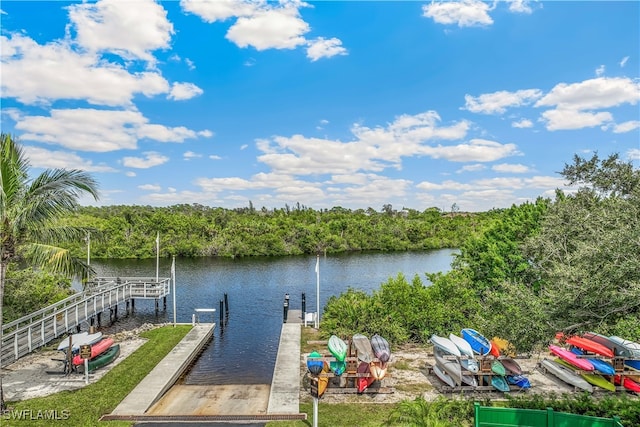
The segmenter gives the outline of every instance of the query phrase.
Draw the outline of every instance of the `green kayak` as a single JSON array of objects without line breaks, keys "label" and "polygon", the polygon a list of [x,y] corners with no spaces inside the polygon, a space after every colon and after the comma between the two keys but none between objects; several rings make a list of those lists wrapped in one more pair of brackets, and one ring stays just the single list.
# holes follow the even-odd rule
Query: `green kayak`
[{"label": "green kayak", "polygon": [[555,361],[562,365],[567,367],[577,373],[585,380],[589,383],[598,387],[614,392],[616,391],[614,384],[601,375],[597,373],[587,373],[578,369],[569,363],[559,358],[556,358]]},{"label": "green kayak", "polygon": [[[119,344],[115,344],[103,353],[88,361],[88,371],[92,372],[112,362],[119,356],[120,352],[120,348]],[[78,366],[84,369],[84,364]]]},{"label": "green kayak", "polygon": [[495,359],[492,363],[491,368],[492,372],[500,376],[505,376],[506,374],[506,370],[504,366],[500,361],[496,360]]}]

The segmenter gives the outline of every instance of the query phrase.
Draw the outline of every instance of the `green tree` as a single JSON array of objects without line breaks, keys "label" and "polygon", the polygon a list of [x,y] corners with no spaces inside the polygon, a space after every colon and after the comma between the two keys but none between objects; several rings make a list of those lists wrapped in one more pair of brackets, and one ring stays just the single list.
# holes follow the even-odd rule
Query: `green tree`
[{"label": "green tree", "polygon": [[549,320],[555,328],[573,332],[588,329],[598,329],[604,331],[625,318],[637,318],[640,311],[640,216],[640,172],[629,163],[621,162],[616,154],[600,161],[596,154],[589,161],[575,156],[573,164],[567,165],[561,173],[569,182],[582,185],[576,193],[567,195],[559,191],[555,201],[545,216],[539,233],[528,240],[525,249],[540,278],[541,296],[547,304]]},{"label": "green tree", "polygon": [[[80,170],[47,169],[34,179],[29,178],[29,163],[20,145],[8,134],[0,133],[0,316],[0,354],[2,354],[2,334],[3,304],[6,273],[9,263],[21,259],[33,266],[68,275],[85,273],[88,267],[81,261],[71,256],[70,250],[56,246],[61,242],[82,239],[85,235],[85,231],[76,227],[61,224],[59,220],[74,211],[78,205],[78,198],[86,193],[98,200],[97,182],[88,174]],[[0,411],[5,408],[0,375]]]}]

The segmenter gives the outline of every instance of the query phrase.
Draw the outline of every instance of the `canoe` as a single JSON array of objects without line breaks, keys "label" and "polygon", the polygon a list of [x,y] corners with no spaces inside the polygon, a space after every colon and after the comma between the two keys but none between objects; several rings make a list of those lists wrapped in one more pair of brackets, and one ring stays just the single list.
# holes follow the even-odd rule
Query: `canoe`
[{"label": "canoe", "polygon": [[[615,375],[615,369],[611,364],[600,359],[587,357],[583,359],[590,361],[589,362],[594,366],[594,369],[600,373],[607,375]],[[580,349],[574,347],[570,351],[579,356],[584,355],[584,351]]]},{"label": "canoe", "polygon": [[[83,332],[79,333],[70,335],[72,342],[72,351],[75,352],[79,351],[79,346],[88,344],[90,345],[95,343],[102,339],[102,332],[98,332],[93,334],[89,334],[88,332]],[[57,347],[57,350],[66,352],[68,348],[69,344],[69,337],[66,337],[61,341]]]},{"label": "canoe", "polygon": [[346,368],[346,361],[339,361],[335,360],[337,361],[330,361],[329,364],[330,369],[335,375],[339,376],[341,375],[345,372]]},{"label": "canoe", "polygon": [[527,389],[531,387],[530,381],[529,380],[526,376],[520,375],[508,375],[505,377],[509,385],[514,385],[523,389]]},{"label": "canoe", "polygon": [[[115,344],[109,348],[109,349],[93,359],[89,360],[88,365],[88,371],[92,372],[112,362],[119,356],[120,352],[120,344]],[[79,365],[79,367],[83,368],[83,365]]]},{"label": "canoe", "polygon": [[455,387],[456,385],[455,381],[445,372],[443,368],[437,365],[433,365],[433,371],[436,376],[443,382],[451,387]]},{"label": "canoe", "polygon": [[552,360],[544,358],[540,363],[545,370],[561,380],[573,386],[589,392],[593,392],[593,386],[580,376],[576,374],[576,372]]},{"label": "canoe", "polygon": [[478,383],[474,375],[469,375],[464,373],[464,370],[462,373],[461,379],[462,383],[466,384],[473,387],[477,387]]},{"label": "canoe", "polygon": [[333,334],[328,341],[328,347],[331,354],[339,361],[344,361],[346,357],[348,349],[347,344],[340,338]]},{"label": "canoe", "polygon": [[374,354],[374,356],[384,363],[388,362],[390,359],[391,353],[389,344],[387,340],[378,334],[374,334],[371,338],[371,344]]},{"label": "canoe", "polygon": [[376,380],[370,374],[370,364],[366,362],[361,362],[357,368],[357,372],[359,375],[357,379],[357,389],[359,393],[363,392]]},{"label": "canoe", "polygon": [[628,359],[624,361],[625,366],[627,366],[627,367],[637,371],[640,371],[640,360],[636,360]]},{"label": "canoe", "polygon": [[594,371],[594,366],[587,360],[579,358],[575,354],[568,350],[559,347],[554,345],[549,345],[549,349],[551,353],[568,362],[574,366],[585,371]]},{"label": "canoe", "polygon": [[504,376],[492,376],[490,380],[489,380],[488,376],[484,376],[485,381],[488,382],[490,381],[491,385],[497,390],[503,392],[509,392],[510,388],[508,383]]},{"label": "canoe", "polygon": [[625,348],[629,354],[628,357],[631,359],[640,359],[640,344],[617,336],[610,336],[609,338],[613,341]]},{"label": "canoe", "polygon": [[599,334],[592,332],[589,332],[582,334],[583,337],[599,343],[610,349],[614,354],[614,356],[627,357],[631,357],[632,353],[623,346],[614,341],[610,339],[610,337]]},{"label": "canoe", "polygon": [[314,351],[308,355],[306,363],[307,368],[312,375],[316,376],[320,374],[325,366],[325,364],[322,358],[322,355],[316,351]]},{"label": "canoe", "polygon": [[445,353],[459,357],[462,355],[459,349],[452,341],[447,338],[438,336],[434,334],[431,336],[430,340],[434,346],[434,352],[436,347],[441,350]]},{"label": "canoe", "polygon": [[386,363],[379,361],[374,361],[370,363],[370,372],[374,379],[378,380],[382,380],[385,376],[387,371],[387,363]]},{"label": "canoe", "polygon": [[491,349],[491,345],[490,341],[478,332],[470,328],[466,328],[461,331],[462,337],[469,343],[473,350],[476,354],[485,355],[489,354]]},{"label": "canoe", "polygon": [[601,355],[607,357],[614,357],[614,353],[612,349],[602,344],[591,339],[575,335],[568,337],[561,332],[556,333],[556,338],[562,342],[579,348],[585,351]]},{"label": "canoe", "polygon": [[474,357],[474,353],[470,345],[467,341],[460,337],[454,334],[449,334],[449,340],[455,344],[458,348],[461,354],[460,363],[462,368],[470,372],[477,373],[479,370],[479,366],[477,362]]},{"label": "canoe", "polygon": [[500,376],[504,376],[506,375],[506,371],[505,367],[500,361],[496,360],[494,360],[491,365],[491,368],[492,372]]},{"label": "canoe", "polygon": [[507,374],[509,374],[513,376],[521,375],[523,373],[522,369],[518,363],[512,358],[508,357],[501,357],[499,360],[507,371]]},{"label": "canoe", "polygon": [[355,334],[352,338],[352,342],[356,348],[357,352],[357,357],[359,360],[368,364],[372,362],[375,357],[373,351],[369,338],[364,335],[360,334]]},{"label": "canoe", "polygon": [[[106,351],[112,346],[114,342],[112,338],[108,337],[101,340],[91,345],[91,355],[89,359],[93,359],[100,355]],[[79,355],[81,354],[76,354],[73,358],[72,365],[80,365],[84,363],[84,359]]]},{"label": "canoe", "polygon": [[462,385],[462,373],[461,366],[457,359],[448,359],[444,356],[451,356],[450,354],[446,353],[439,347],[434,347],[434,355],[436,363],[439,366],[452,378],[456,385]]},{"label": "canoe", "polygon": [[[584,379],[589,383],[598,387],[614,392],[615,390],[615,385],[601,375],[597,373],[588,373],[576,372]],[[569,363],[559,358],[556,358],[555,361],[560,364],[572,370],[577,371],[578,369]]]},{"label": "canoe", "polygon": [[614,381],[616,385],[620,385],[622,382],[622,386],[627,389],[636,393],[640,393],[640,383],[639,383],[635,381],[630,378],[626,377],[621,381],[621,376],[619,375],[615,375],[614,377]]}]

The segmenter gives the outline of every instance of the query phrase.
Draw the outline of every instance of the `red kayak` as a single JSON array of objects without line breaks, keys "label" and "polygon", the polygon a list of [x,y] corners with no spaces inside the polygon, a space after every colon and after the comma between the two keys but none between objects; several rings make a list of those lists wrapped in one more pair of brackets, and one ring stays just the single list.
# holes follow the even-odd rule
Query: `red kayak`
[{"label": "red kayak", "polygon": [[[357,373],[362,375],[357,378],[357,385],[358,393],[362,393],[370,385],[376,380],[370,373],[370,364],[365,362],[361,362],[357,369]],[[364,376],[368,374],[370,376]]]},{"label": "red kayak", "polygon": [[490,354],[497,358],[500,356],[500,351],[498,347],[492,339],[490,342],[491,343]]},{"label": "red kayak", "polygon": [[594,371],[594,366],[586,359],[578,358],[577,355],[567,350],[554,345],[549,345],[550,351],[561,359],[582,370],[587,371]]},{"label": "red kayak", "polygon": [[[627,389],[636,393],[640,393],[640,385],[638,382],[634,381],[630,378],[624,376],[624,380],[622,382],[623,387]],[[621,381],[621,379],[620,375],[615,375],[614,378],[614,382],[616,385],[620,385]]]},{"label": "red kayak", "polygon": [[[108,350],[112,346],[114,342],[112,338],[104,338],[91,346],[91,355],[90,360],[98,356]],[[79,354],[76,354],[73,359],[73,365],[80,365],[84,363],[84,359],[81,358]]]},{"label": "red kayak", "polygon": [[574,336],[566,337],[561,331],[556,334],[557,339],[567,344],[572,345],[586,351],[601,355],[607,357],[614,357],[614,353],[611,348],[609,348],[604,345],[594,341],[590,339],[579,336]]}]

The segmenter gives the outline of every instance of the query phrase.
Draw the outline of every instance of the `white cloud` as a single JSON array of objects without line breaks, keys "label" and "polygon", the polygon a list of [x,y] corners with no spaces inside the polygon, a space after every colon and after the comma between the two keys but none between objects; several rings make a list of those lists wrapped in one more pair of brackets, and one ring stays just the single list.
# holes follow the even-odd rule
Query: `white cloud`
[{"label": "white cloud", "polygon": [[603,76],[605,72],[606,68],[604,64],[602,65],[600,65],[595,71],[596,76],[599,77]]},{"label": "white cloud", "polygon": [[640,128],[640,121],[636,120],[632,121],[629,121],[614,125],[613,132],[616,133],[624,133],[632,131],[636,129]]},{"label": "white cloud", "polygon": [[125,172],[125,174],[127,177],[135,177],[138,175],[134,172],[133,171],[129,171]]},{"label": "white cloud", "polygon": [[488,3],[478,0],[461,0],[463,1],[432,2],[422,7],[424,17],[432,18],[437,23],[448,25],[456,24],[460,27],[481,26],[491,25],[494,22],[487,12],[491,10]]},{"label": "white cloud", "polygon": [[197,153],[190,151],[185,151],[187,152],[183,153],[183,158],[184,160],[188,160],[196,158],[201,158],[202,156],[202,154]]},{"label": "white cloud", "polygon": [[521,164],[508,164],[505,163],[492,166],[492,170],[497,172],[504,173],[525,173],[530,171],[529,167]]},{"label": "white cloud", "polygon": [[18,118],[15,129],[26,132],[19,137],[24,140],[30,140],[60,145],[66,148],[83,151],[104,152],[126,149],[137,149],[137,141],[143,137],[162,142],[182,142],[187,139],[192,139],[198,136],[195,131],[182,127],[168,127],[161,125],[148,123],[148,119],[137,111],[123,111],[88,109],[52,109],[49,117],[43,116],[27,116]]},{"label": "white cloud", "polygon": [[162,187],[158,185],[152,184],[143,184],[145,185],[140,185],[136,188],[138,188],[145,191],[160,191]]},{"label": "white cloud", "polygon": [[130,73],[120,65],[103,61],[97,55],[73,51],[67,41],[55,41],[40,46],[33,39],[14,33],[10,37],[0,36],[0,48],[2,64],[2,75],[1,88],[3,97],[15,98],[22,103],[29,104],[48,102],[60,99],[85,100],[91,104],[113,106],[130,105],[134,96],[140,94],[150,97],[167,92],[169,88],[168,82],[158,73],[149,71]]},{"label": "white cloud", "polygon": [[167,162],[169,158],[157,152],[143,152],[144,158],[138,157],[124,157],[122,160],[122,164],[127,167],[142,169],[147,169],[152,167],[161,165]]},{"label": "white cloud", "polygon": [[640,161],[640,149],[629,149],[626,154],[627,158],[631,161]]},{"label": "white cloud", "polygon": [[518,13],[523,13],[530,14],[532,13],[532,9],[529,4],[529,0],[510,0],[509,3],[509,9],[511,12]]},{"label": "white cloud", "polygon": [[485,94],[475,97],[469,95],[465,95],[465,109],[475,113],[492,114],[501,114],[505,112],[507,107],[518,107],[529,104],[542,96],[542,92],[538,89],[528,89],[526,90],[519,90],[515,92],[501,91]]},{"label": "white cloud", "polygon": [[501,144],[497,142],[481,139],[472,139],[469,143],[465,143],[451,146],[440,146],[434,147],[428,146],[423,148],[422,153],[437,159],[443,159],[456,162],[488,162],[498,160],[507,157],[520,154],[514,144]]},{"label": "white cloud", "polygon": [[198,130],[197,135],[200,136],[208,138],[214,136],[214,134],[212,131],[208,130],[202,130],[204,131],[199,131]]},{"label": "white cloud", "polygon": [[328,58],[337,55],[347,55],[347,50],[342,46],[342,42],[336,38],[327,39],[320,37],[316,39],[308,42],[307,57],[314,61],[315,61],[321,58]]},{"label": "white cloud", "polygon": [[[340,39],[319,37],[313,40],[308,40],[304,37],[311,29],[309,25],[300,15],[300,8],[311,6],[299,0],[272,2],[263,1],[207,0],[181,0],[180,5],[186,12],[193,13],[209,23],[235,18],[235,22],[231,25],[226,34],[226,38],[241,48],[252,47],[259,51],[270,49],[294,49],[300,46],[307,46],[307,57],[314,61],[324,57],[348,54]],[[247,67],[255,64],[254,58],[244,62]]]},{"label": "white cloud", "polygon": [[187,100],[202,94],[203,90],[194,84],[192,83],[179,83],[175,82],[172,86],[171,90],[167,98],[175,100]]},{"label": "white cloud", "polygon": [[243,16],[238,18],[228,31],[226,37],[240,47],[252,46],[259,51],[272,48],[281,49],[291,49],[307,43],[304,36],[311,28],[299,15],[298,9],[294,7],[286,7],[279,9],[260,10],[249,16]]},{"label": "white cloud", "polygon": [[208,155],[209,159],[216,160],[221,160],[222,158],[221,156],[215,155],[210,155],[209,157]]},{"label": "white cloud", "polygon": [[471,172],[477,172],[486,169],[486,166],[482,164],[478,163],[479,164],[466,165],[456,171],[456,173]]},{"label": "white cloud", "polygon": [[619,62],[620,67],[624,67],[626,64],[629,58],[629,56],[625,56],[620,62],[620,64]]},{"label": "white cloud", "polygon": [[516,122],[512,122],[512,127],[517,128],[529,128],[533,127],[533,123],[531,120],[527,119],[522,119]]},{"label": "white cloud", "polygon": [[191,59],[187,58],[184,59],[185,63],[187,66],[189,70],[194,70],[196,67],[194,63]]},{"label": "white cloud", "polygon": [[547,130],[553,131],[560,130],[568,130],[581,129],[587,127],[596,127],[612,121],[612,115],[608,112],[587,112],[569,109],[557,109],[555,110],[549,110],[542,113],[542,120],[545,122]]},{"label": "white cloud", "polygon": [[96,172],[100,173],[107,172],[117,172],[117,170],[110,166],[102,164],[96,165],[90,160],[82,158],[74,153],[63,151],[56,151],[30,146],[24,146],[25,153],[29,159],[30,165],[34,167],[43,168],[77,169],[89,172]]},{"label": "white cloud", "polygon": [[560,109],[589,110],[606,108],[616,106],[627,103],[634,105],[640,100],[640,83],[636,82],[629,78],[614,78],[600,77],[573,84],[561,83],[557,85],[534,105],[537,107],[544,106],[555,106]]},{"label": "white cloud", "polygon": [[168,48],[173,32],[173,25],[167,20],[167,13],[161,5],[152,0],[137,0],[133,2],[124,2],[120,0],[102,0],[95,3],[85,3],[72,5],[68,7],[70,19],[77,33],[76,38],[78,43],[87,50],[93,52],[105,51],[118,54],[126,59],[140,59],[154,63],[155,59],[150,52],[154,50]]}]

